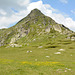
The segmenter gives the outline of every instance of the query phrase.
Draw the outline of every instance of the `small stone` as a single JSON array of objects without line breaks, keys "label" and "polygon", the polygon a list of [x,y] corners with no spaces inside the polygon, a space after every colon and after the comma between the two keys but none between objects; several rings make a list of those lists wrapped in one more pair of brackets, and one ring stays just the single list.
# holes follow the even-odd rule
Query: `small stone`
[{"label": "small stone", "polygon": [[34,60],[37,61],[37,59]]},{"label": "small stone", "polygon": [[75,41],[75,39],[71,39],[71,41]]},{"label": "small stone", "polygon": [[33,41],[36,41],[36,39],[33,39]]},{"label": "small stone", "polygon": [[30,51],[27,51],[28,54]]},{"label": "small stone", "polygon": [[48,58],[51,56],[46,56]]},{"label": "small stone", "polygon": [[64,68],[67,69],[69,68]]},{"label": "small stone", "polygon": [[61,52],[55,52],[57,53],[53,53],[56,54],[61,54]]},{"label": "small stone", "polygon": [[47,50],[49,49],[44,49]]},{"label": "small stone", "polygon": [[71,55],[72,57],[72,54]]},{"label": "small stone", "polygon": [[29,46],[29,44],[26,45]]},{"label": "small stone", "polygon": [[57,69],[57,71],[61,71],[63,69]]},{"label": "small stone", "polygon": [[67,72],[67,70],[63,71],[66,72]]},{"label": "small stone", "polygon": [[31,50],[30,52],[32,52]]},{"label": "small stone", "polygon": [[67,69],[70,71],[71,71],[71,69]]},{"label": "small stone", "polygon": [[37,48],[42,48],[44,46],[40,46]]},{"label": "small stone", "polygon": [[59,51],[66,51],[63,49],[59,49]]}]

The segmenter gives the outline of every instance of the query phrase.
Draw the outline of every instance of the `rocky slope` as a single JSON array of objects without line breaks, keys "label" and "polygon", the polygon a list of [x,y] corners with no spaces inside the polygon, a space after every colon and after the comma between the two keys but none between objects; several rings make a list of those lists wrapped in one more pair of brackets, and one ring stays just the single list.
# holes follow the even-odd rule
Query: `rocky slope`
[{"label": "rocky slope", "polygon": [[[7,29],[1,29],[0,32],[0,46],[9,45],[13,47],[16,46],[16,47],[20,47],[23,45],[17,45],[20,43],[16,41],[18,41],[22,38],[25,37],[23,38],[27,41],[30,39],[35,37],[36,36],[40,37],[42,35],[49,34],[47,35],[54,33],[63,34],[61,35],[65,34],[63,35],[67,36],[67,38],[75,40],[75,33],[68,29],[68,28],[61,24],[56,23],[53,19],[49,17],[44,15],[40,10],[36,9],[35,9],[31,11],[26,17],[21,20],[14,26]],[[29,38],[27,39],[24,38]]]}]

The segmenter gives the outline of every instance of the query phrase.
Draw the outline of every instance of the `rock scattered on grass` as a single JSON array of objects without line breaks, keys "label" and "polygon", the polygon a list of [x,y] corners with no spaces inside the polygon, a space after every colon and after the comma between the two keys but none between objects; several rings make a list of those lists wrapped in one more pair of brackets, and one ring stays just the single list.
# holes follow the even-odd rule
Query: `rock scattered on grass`
[{"label": "rock scattered on grass", "polygon": [[71,69],[67,69],[70,71],[71,71]]},{"label": "rock scattered on grass", "polygon": [[51,56],[46,56],[48,58]]},{"label": "rock scattered on grass", "polygon": [[73,54],[69,55],[72,56],[72,55]]},{"label": "rock scattered on grass", "polygon": [[57,69],[57,71],[61,71],[63,69]]},{"label": "rock scattered on grass", "polygon": [[66,72],[67,72],[67,70],[63,71]]},{"label": "rock scattered on grass", "polygon": [[49,49],[44,49],[47,50]]},{"label": "rock scattered on grass", "polygon": [[75,41],[75,39],[71,39],[71,41]]},{"label": "rock scattered on grass", "polygon": [[34,60],[37,61],[37,59]]},{"label": "rock scattered on grass", "polygon": [[32,52],[31,50],[30,52]]},{"label": "rock scattered on grass", "polygon": [[29,51],[26,52],[29,53]]},{"label": "rock scattered on grass", "polygon": [[10,47],[22,47],[22,45],[14,44],[9,44]]},{"label": "rock scattered on grass", "polygon": [[29,44],[26,45],[29,46]]},{"label": "rock scattered on grass", "polygon": [[55,52],[57,53],[53,53],[56,54],[61,54],[61,52]]},{"label": "rock scattered on grass", "polygon": [[63,72],[71,71],[71,69],[66,68],[64,69],[57,69],[56,71],[60,72],[65,71]]},{"label": "rock scattered on grass", "polygon": [[31,53],[33,51],[27,51],[27,53]]},{"label": "rock scattered on grass", "polygon": [[40,46],[37,48],[42,48],[44,46]]},{"label": "rock scattered on grass", "polygon": [[36,39],[33,39],[33,41],[36,41]]},{"label": "rock scattered on grass", "polygon": [[65,51],[65,49],[59,49],[59,51]]},{"label": "rock scattered on grass", "polygon": [[71,69],[65,68],[67,70],[71,71]]}]

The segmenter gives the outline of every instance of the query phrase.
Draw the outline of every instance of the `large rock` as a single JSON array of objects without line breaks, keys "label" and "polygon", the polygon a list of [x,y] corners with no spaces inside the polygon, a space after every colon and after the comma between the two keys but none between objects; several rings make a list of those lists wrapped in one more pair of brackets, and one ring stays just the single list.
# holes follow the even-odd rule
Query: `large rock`
[{"label": "large rock", "polygon": [[58,25],[53,25],[54,30],[60,32],[62,32],[62,30],[60,26]]}]

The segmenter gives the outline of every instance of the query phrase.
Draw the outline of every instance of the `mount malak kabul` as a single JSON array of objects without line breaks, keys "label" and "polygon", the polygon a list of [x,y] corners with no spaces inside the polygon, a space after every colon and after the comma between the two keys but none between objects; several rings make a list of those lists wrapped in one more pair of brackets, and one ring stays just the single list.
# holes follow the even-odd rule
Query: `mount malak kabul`
[{"label": "mount malak kabul", "polygon": [[63,25],[61,24],[56,23],[53,19],[49,17],[44,15],[40,10],[36,9],[34,9],[24,18],[17,23],[17,24],[12,27],[5,29],[0,29],[0,75],[75,75],[75,32],[72,31]]},{"label": "mount malak kabul", "polygon": [[[49,17],[44,15],[40,10],[36,9],[33,10],[24,18],[18,22],[15,26],[5,29],[0,29],[0,46],[13,47],[21,47],[27,44],[26,43],[28,43],[28,44],[34,42],[35,44],[34,40],[35,41],[38,43],[46,41],[46,42],[50,40],[50,44],[51,42],[50,38],[51,39],[56,40],[56,42],[57,44],[60,40],[59,39],[62,39],[61,42],[64,38],[64,40],[71,40],[75,41],[75,33],[63,25],[61,24],[56,23],[53,19]],[[57,38],[58,38],[58,40],[56,39]]]}]

